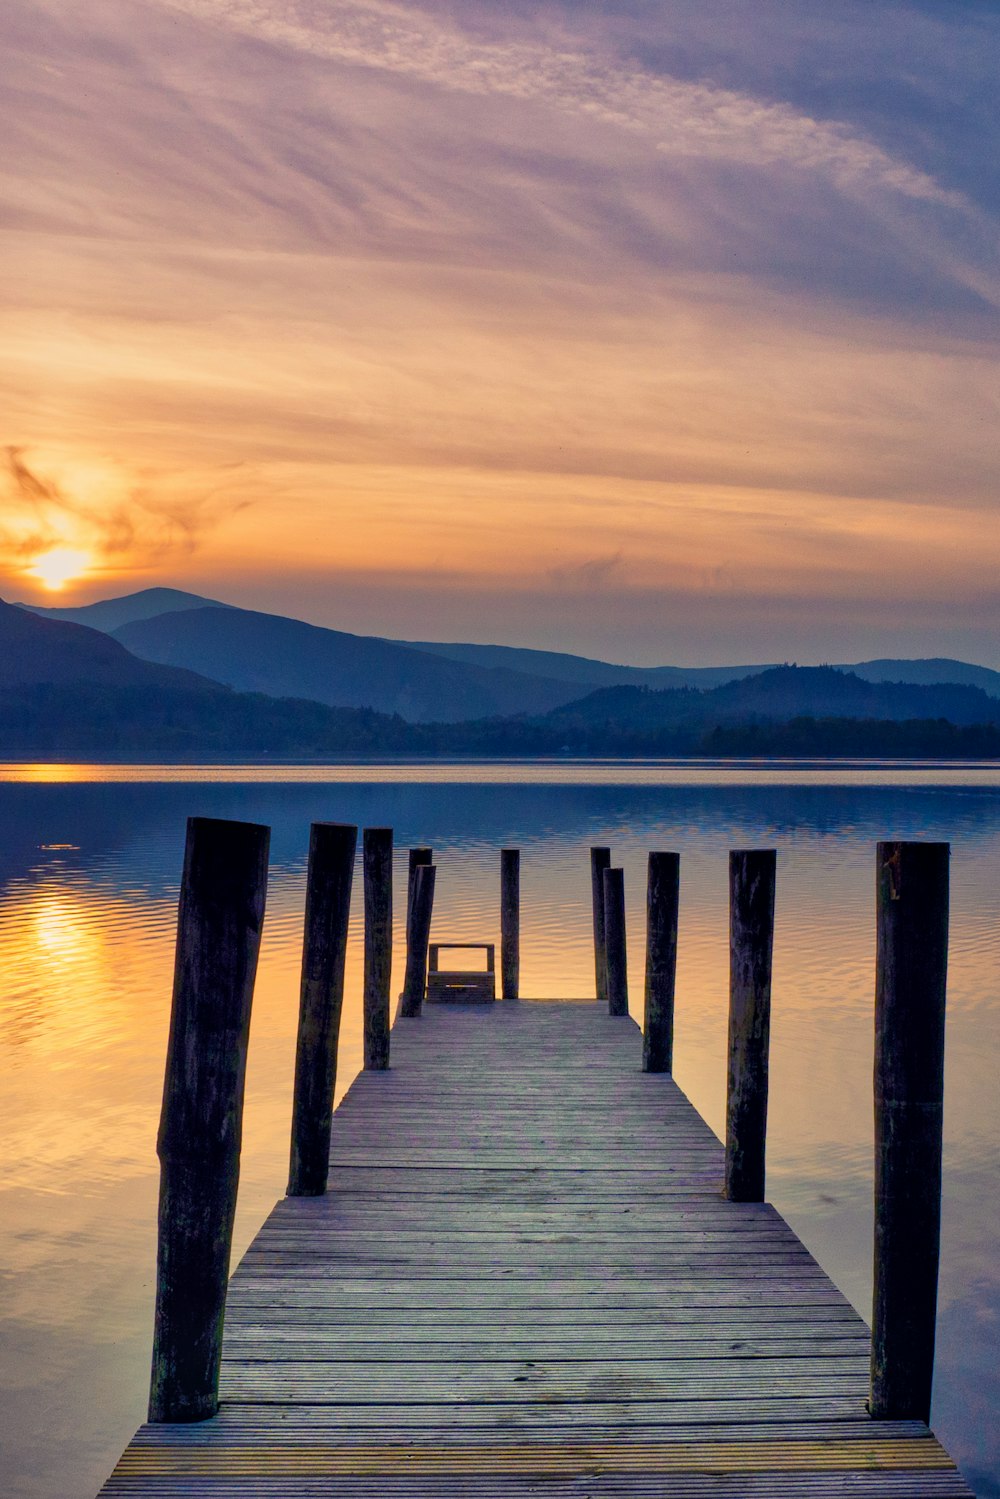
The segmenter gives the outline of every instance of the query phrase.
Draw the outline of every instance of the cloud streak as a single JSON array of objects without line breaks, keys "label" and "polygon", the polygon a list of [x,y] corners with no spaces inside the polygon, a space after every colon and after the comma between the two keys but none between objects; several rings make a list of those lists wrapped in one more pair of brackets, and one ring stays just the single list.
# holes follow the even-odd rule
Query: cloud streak
[{"label": "cloud streak", "polygon": [[444,91],[540,102],[566,113],[647,138],[656,151],[667,157],[714,160],[752,167],[783,166],[807,173],[824,173],[844,192],[889,191],[914,199],[960,209],[969,207],[962,196],[941,186],[929,174],[893,156],[840,121],[816,119],[784,103],[769,102],[742,92],[666,77],[600,60],[584,51],[520,42],[491,43],[473,40],[425,12],[370,0],[336,0],[325,6],[285,0],[279,5],[262,0],[166,0],[172,9],[309,55],[406,76]]}]

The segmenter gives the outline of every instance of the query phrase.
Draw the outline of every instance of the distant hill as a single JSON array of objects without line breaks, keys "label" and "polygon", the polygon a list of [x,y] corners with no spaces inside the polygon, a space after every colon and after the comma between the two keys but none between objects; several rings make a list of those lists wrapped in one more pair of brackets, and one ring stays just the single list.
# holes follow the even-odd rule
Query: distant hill
[{"label": "distant hill", "polygon": [[873,682],[898,682],[929,685],[953,683],[980,687],[992,697],[1000,698],[1000,672],[978,665],[948,658],[920,658],[909,660],[886,658],[838,667],[841,671],[850,672],[863,679]]},{"label": "distant hill", "polygon": [[114,630],[114,638],[143,659],[198,671],[236,689],[310,700],[333,706],[369,708],[417,722],[452,722],[488,716],[544,712],[579,695],[576,685],[505,670],[467,665],[375,638],[326,629],[283,617],[240,609],[212,607],[173,612],[135,621]]},{"label": "distant hill", "polygon": [[704,692],[682,689],[655,692],[645,688],[621,687],[603,689],[546,714],[544,721],[553,728],[591,732],[599,730],[655,732],[668,729],[701,732],[718,725],[785,722],[800,716],[892,721],[944,719],[957,725],[1000,722],[1000,702],[978,687],[952,684],[934,686],[887,682],[869,682],[834,667],[782,667],[775,668]]},{"label": "distant hill", "polygon": [[108,635],[82,625],[42,617],[0,600],[0,689],[42,684],[65,686],[83,683],[119,687],[143,687],[165,690],[177,689],[192,693],[219,692],[219,686],[189,670],[179,670],[141,660]]},{"label": "distant hill", "polygon": [[166,613],[202,607],[227,608],[225,604],[190,593],[168,588],[152,588],[74,608],[62,608],[23,604],[15,605],[43,617],[84,625],[108,633],[132,621],[154,617]]},{"label": "distant hill", "polygon": [[[758,675],[770,669],[766,664],[699,667],[621,665],[568,653],[487,644],[401,641],[329,631],[343,642],[352,641],[416,652],[421,662],[413,688],[422,705],[419,719],[455,716],[441,711],[434,689],[425,690],[428,655],[502,676],[467,682],[471,692],[455,707],[458,719],[478,714],[534,712],[598,688],[620,685],[643,686],[659,691],[687,686],[703,690]],[[112,633],[134,622],[150,620],[162,615],[207,608],[228,609],[234,606],[176,589],[154,588],[72,609],[19,605],[41,616],[79,623]],[[993,697],[1000,698],[1000,671],[948,658],[881,658],[857,663],[833,665],[835,670],[872,682],[901,682],[916,685],[960,684],[980,687]],[[405,673],[400,674],[380,705],[392,711],[405,700]],[[299,687],[279,682],[280,673],[271,672],[268,691],[297,693]],[[125,642],[137,655],[147,655],[148,638],[140,633]],[[519,695],[509,673],[530,679],[526,694]],[[555,683],[569,684],[578,690],[573,694],[560,695]],[[149,649],[150,659],[159,660],[159,644]],[[450,678],[451,690],[458,691],[459,678]],[[350,669],[343,679],[345,690],[349,690]],[[347,700],[356,704],[364,700],[355,694]],[[278,621],[284,616],[260,615]]]},{"label": "distant hill", "polygon": [[[51,669],[42,680],[0,681],[0,758],[181,760],[279,756],[288,759],[327,759],[358,755],[584,756],[909,756],[1000,757],[1000,704],[975,687],[872,684],[827,668],[780,668],[705,692],[683,687],[660,692],[627,686],[603,689],[547,713],[456,722],[414,723],[367,708],[348,708],[232,690],[173,669],[135,661],[110,640],[108,656],[78,655],[71,663],[80,679],[53,681]],[[32,620],[37,640],[57,630],[85,640],[96,633],[61,621]],[[0,655],[10,615],[32,618],[5,605],[0,608]],[[840,712],[812,712],[809,705],[829,702],[831,691],[839,694]],[[143,681],[127,681],[136,668],[147,673]],[[100,679],[101,662],[113,664],[106,679]],[[945,706],[957,721],[951,722],[939,711]]]},{"label": "distant hill", "polygon": [[761,665],[686,668],[673,666],[641,667],[614,664],[571,654],[523,648],[466,643],[398,642],[413,649],[472,664],[540,674],[554,679],[592,688],[617,685],[646,686],[657,690],[687,686],[707,688],[767,670]]},{"label": "distant hill", "polygon": [[[543,674],[549,677],[596,688],[619,685],[645,686],[657,690],[688,686],[703,690],[760,674],[772,668],[765,664],[703,667],[656,666],[646,667],[619,665],[576,655],[522,648],[467,643],[399,642],[413,649],[433,653],[453,660]],[[834,663],[834,669],[873,682],[901,682],[919,685],[954,683],[980,687],[992,696],[1000,698],[1000,671],[948,658],[881,658],[861,663]]]},{"label": "distant hill", "polygon": [[983,691],[982,687],[944,682],[933,686],[900,681],[865,681],[860,675],[835,667],[780,667],[742,681],[730,683],[707,695],[706,709],[714,718],[786,720],[802,714],[892,720],[923,718],[943,718],[955,724],[983,723],[1000,720],[1000,702]]}]

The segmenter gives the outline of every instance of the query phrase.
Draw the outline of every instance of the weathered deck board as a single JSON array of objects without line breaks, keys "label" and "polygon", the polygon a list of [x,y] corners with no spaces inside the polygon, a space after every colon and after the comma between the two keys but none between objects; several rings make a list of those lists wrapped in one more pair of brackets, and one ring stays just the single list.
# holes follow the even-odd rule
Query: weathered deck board
[{"label": "weathered deck board", "polygon": [[721,1200],[722,1147],[667,1075],[640,1073],[641,1040],[634,1024],[588,1003],[435,1007],[393,1028],[391,1070],[361,1074],[334,1115],[328,1196],[280,1201],[243,1259],[230,1286],[219,1417],[209,1423],[142,1427],[102,1492],[104,1499],[321,1499],[557,1499],[958,1499],[969,1494],[949,1457],[920,1422],[871,1422],[866,1415],[869,1334],[861,1320],[772,1207]]}]

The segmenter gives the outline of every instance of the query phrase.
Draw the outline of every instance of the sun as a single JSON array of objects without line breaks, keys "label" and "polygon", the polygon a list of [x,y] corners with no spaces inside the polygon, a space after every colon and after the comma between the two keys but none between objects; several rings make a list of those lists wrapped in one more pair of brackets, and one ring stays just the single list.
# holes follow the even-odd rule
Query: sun
[{"label": "sun", "polygon": [[59,591],[70,581],[88,570],[93,560],[88,553],[74,548],[59,546],[37,556],[27,570],[30,576],[36,577],[48,591]]}]

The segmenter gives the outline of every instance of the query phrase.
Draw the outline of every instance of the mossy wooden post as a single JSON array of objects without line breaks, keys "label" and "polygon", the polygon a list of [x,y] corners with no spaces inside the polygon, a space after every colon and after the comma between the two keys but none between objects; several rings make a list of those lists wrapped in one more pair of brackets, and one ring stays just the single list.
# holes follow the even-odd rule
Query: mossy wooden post
[{"label": "mossy wooden post", "polygon": [[595,990],[598,1001],[607,1003],[607,959],[605,933],[604,894],[603,875],[605,870],[610,867],[611,852],[609,847],[591,847],[590,852],[592,895],[595,969]]},{"label": "mossy wooden post", "polygon": [[674,1009],[679,890],[679,854],[671,852],[650,852],[648,858],[647,887],[647,927],[643,1045],[643,1071],[672,1073]]},{"label": "mossy wooden post", "polygon": [[520,899],[519,892],[520,852],[515,848],[501,849],[501,979],[503,999],[517,999],[519,995],[519,967]]},{"label": "mossy wooden post", "polygon": [[400,1001],[400,1015],[409,1018],[420,1016],[426,987],[429,939],[431,926],[437,867],[431,864],[420,864],[415,867],[412,899],[410,911],[410,938],[407,954],[404,984]]},{"label": "mossy wooden post", "polygon": [[623,870],[619,868],[607,868],[603,872],[605,940],[606,946],[606,990],[609,1014],[619,1016],[628,1015],[627,961]]},{"label": "mossy wooden post", "polygon": [[949,845],[945,843],[880,842],[877,849],[877,946],[875,1020],[875,1227],[870,1412],[877,1419],[929,1420],[933,1371],[940,1235],[945,1009],[949,906]]},{"label": "mossy wooden post", "polygon": [[393,834],[391,828],[365,828],[363,836],[364,897],[365,924],[364,931],[364,980],[363,1003],[364,1033],[364,1066],[366,1070],[385,1070],[389,1065],[390,990],[392,946],[392,870]]},{"label": "mossy wooden post", "polygon": [[357,841],[357,827],[320,822],[311,826],[309,849],[293,1107],[288,1195],[315,1196],[326,1192],[330,1138],[353,875]]},{"label": "mossy wooden post", "polygon": [[406,949],[408,960],[411,944],[411,924],[415,877],[417,868],[431,864],[433,859],[433,851],[429,846],[410,847],[408,854],[407,900],[406,915]]},{"label": "mossy wooden post", "polygon": [[161,1161],[156,1300],[149,1408],[150,1422],[191,1422],[216,1415],[223,1326],[239,1172],[246,1057],[252,999],[266,895],[269,827],[239,822],[192,817],[188,822],[179,906],[172,1009],[157,1152]]},{"label": "mossy wooden post", "polygon": [[731,851],[729,859],[730,893],[730,993],[724,1196],[736,1202],[764,1201],[771,979],[776,866],[775,850]]}]

